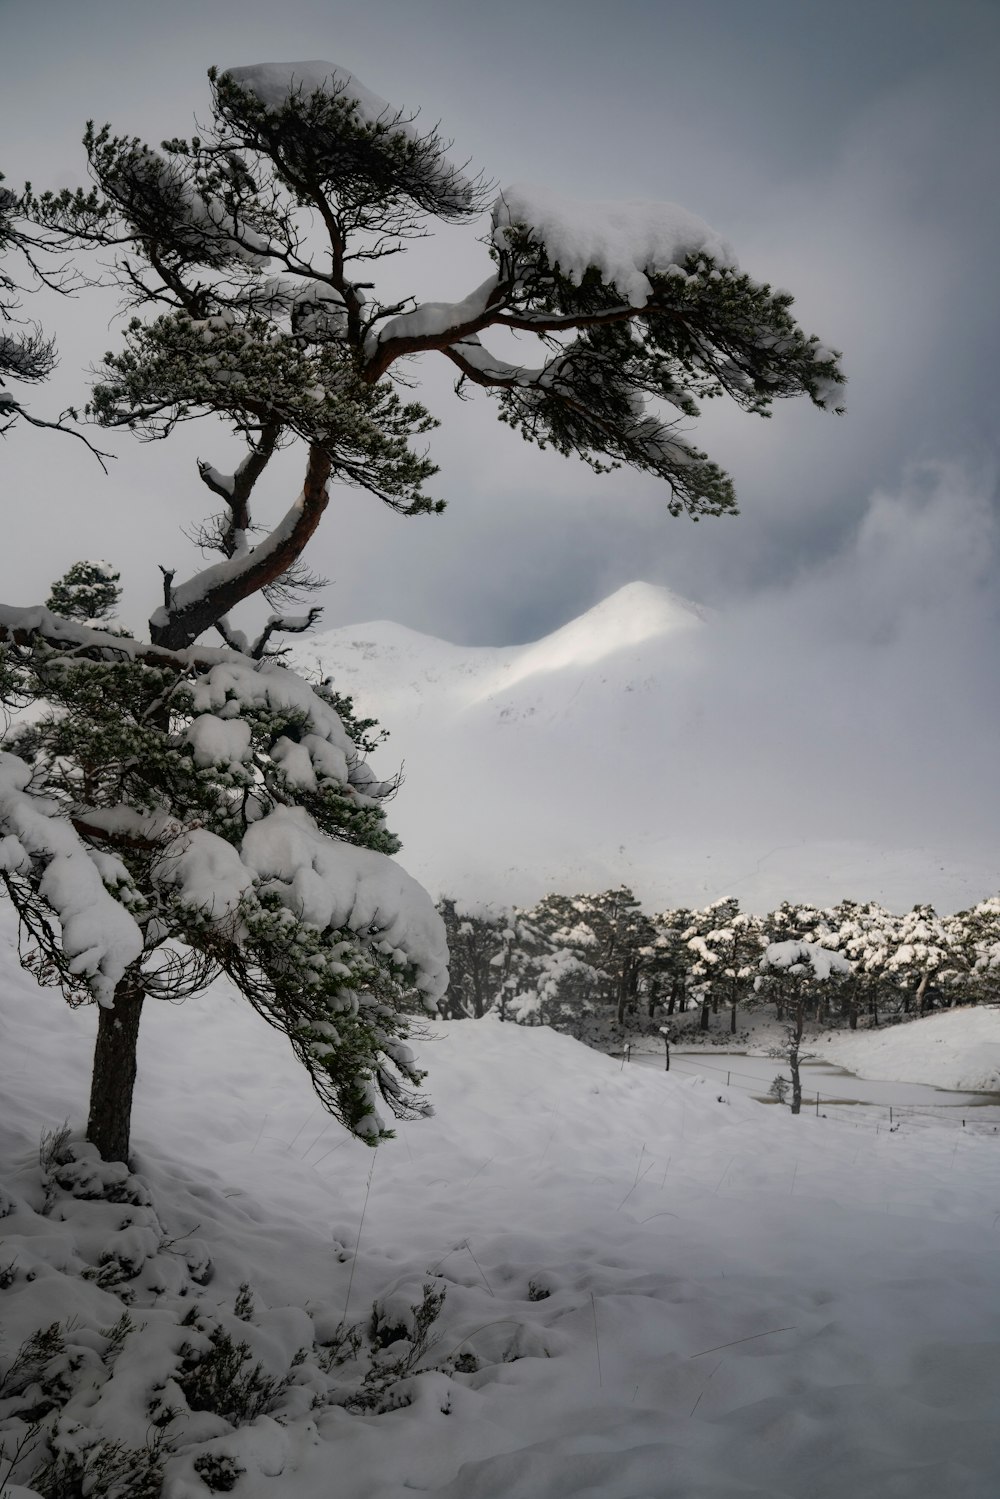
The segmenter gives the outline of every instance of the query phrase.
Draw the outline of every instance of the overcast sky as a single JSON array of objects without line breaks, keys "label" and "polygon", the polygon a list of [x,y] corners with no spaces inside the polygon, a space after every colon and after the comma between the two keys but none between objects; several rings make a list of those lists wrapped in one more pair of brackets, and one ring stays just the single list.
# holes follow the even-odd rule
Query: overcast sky
[{"label": "overcast sky", "polygon": [[[282,1],[0,0],[2,171],[41,187],[83,182],[81,126],[91,116],[156,142],[208,113],[207,65],[318,58],[344,65],[393,103],[420,108],[490,180],[539,182],[580,197],[674,199],[701,215],[733,242],[743,268],[794,292],[801,323],[844,353],[849,414],[836,419],[799,402],[782,405],[768,423],[713,404],[695,438],[734,475],[742,515],[698,523],[668,517],[663,487],[624,471],[596,478],[581,464],[530,448],[497,421],[488,398],[455,402],[447,369],[427,365],[424,397],[443,421],[433,440],[444,516],[400,519],[370,499],[339,490],[309,560],[334,582],[324,595],[329,625],[385,617],[464,643],[515,643],[540,636],[636,577],[663,584],[720,612],[729,642],[719,690],[731,690],[740,653],[794,681],[860,715],[859,760],[842,782],[844,795],[869,754],[886,770],[897,762],[925,797],[944,782],[965,786],[950,827],[985,838],[997,827],[998,628],[997,292],[1000,11],[993,0],[698,0],[511,0],[499,7],[451,0]],[[191,550],[179,530],[204,510],[194,456],[231,468],[233,439],[201,423],[161,446],[111,439],[118,458],[106,479],[78,443],[25,430],[8,437],[0,457],[9,539],[0,567],[4,597],[28,604],[79,555],[106,556],[127,574],[126,614],[137,626],[156,602],[158,561],[183,568]],[[111,305],[84,298],[46,311],[64,356],[57,382],[33,397],[39,411],[82,396],[84,366],[117,341]],[[490,270],[475,231],[460,230],[414,257],[411,288],[420,296],[457,299]],[[291,459],[272,484],[274,516],[294,497],[298,466]]]}]

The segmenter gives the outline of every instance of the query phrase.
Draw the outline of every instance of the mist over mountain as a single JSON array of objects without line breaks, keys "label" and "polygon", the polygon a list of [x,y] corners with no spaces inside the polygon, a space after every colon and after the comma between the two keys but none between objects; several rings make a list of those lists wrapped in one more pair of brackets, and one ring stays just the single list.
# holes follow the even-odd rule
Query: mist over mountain
[{"label": "mist over mountain", "polygon": [[909,714],[888,694],[881,714],[879,686],[847,699],[834,662],[806,675],[792,639],[780,640],[771,622],[713,614],[660,586],[636,581],[539,641],[511,647],[462,647],[383,621],[331,630],[297,646],[297,662],[318,669],[391,732],[373,762],[382,775],[403,765],[404,779],[389,818],[404,843],[401,861],[436,894],[451,893],[468,900],[530,902],[549,890],[589,889],[627,882],[650,907],[697,904],[735,893],[747,909],[768,909],[783,898],[830,902],[849,896],[903,908],[926,900],[949,912],[984,896],[1000,886],[1000,871],[988,827],[921,795],[921,776],[934,788],[934,743],[929,740],[925,765],[915,756]]}]

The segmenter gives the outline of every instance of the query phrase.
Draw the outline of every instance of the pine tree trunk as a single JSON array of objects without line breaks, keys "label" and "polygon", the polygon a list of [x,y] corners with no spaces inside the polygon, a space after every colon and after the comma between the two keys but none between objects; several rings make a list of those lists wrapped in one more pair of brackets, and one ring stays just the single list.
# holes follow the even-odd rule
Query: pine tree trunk
[{"label": "pine tree trunk", "polygon": [[731,1006],[731,1014],[730,1033],[735,1036],[737,1029],[737,1002],[734,1000]]},{"label": "pine tree trunk", "polygon": [[918,1011],[921,1016],[926,1014],[927,1006],[926,995],[931,973],[928,971],[922,975],[917,988],[915,996],[918,1006]]},{"label": "pine tree trunk", "polygon": [[124,979],[117,985],[113,1009],[100,1006],[94,1060],[87,1133],[87,1139],[95,1145],[103,1160],[127,1162],[130,1142],[130,1122],[137,1061],[137,1041],[144,994],[130,979]]},{"label": "pine tree trunk", "polygon": [[700,1021],[700,1030],[706,1033],[709,1029],[711,1008],[709,1000],[705,1000],[702,1005]]},{"label": "pine tree trunk", "polygon": [[792,1100],[791,1111],[794,1116],[801,1113],[802,1095],[800,1064],[800,1050],[804,1029],[805,1008],[802,996],[797,995],[794,1013],[794,1031],[789,1053],[789,1060],[792,1083]]}]

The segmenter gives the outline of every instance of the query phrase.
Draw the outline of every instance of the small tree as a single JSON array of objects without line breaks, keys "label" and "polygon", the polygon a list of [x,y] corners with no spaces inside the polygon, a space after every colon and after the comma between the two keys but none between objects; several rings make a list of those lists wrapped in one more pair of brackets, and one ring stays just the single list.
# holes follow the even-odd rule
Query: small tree
[{"label": "small tree", "polygon": [[105,561],[80,561],[73,564],[63,576],[53,584],[46,606],[51,612],[64,618],[96,623],[110,619],[116,612],[121,595],[120,574]]},{"label": "small tree", "polygon": [[789,1080],[780,1074],[775,1076],[770,1085],[768,1091],[768,1096],[774,1099],[779,1105],[783,1105],[787,1100],[789,1085]]},{"label": "small tree", "polygon": [[852,965],[838,953],[814,943],[790,940],[768,945],[760,961],[758,985],[781,986],[788,1021],[785,1027],[786,1045],[769,1053],[788,1060],[791,1074],[792,1095],[791,1112],[796,1115],[801,1112],[802,1092],[800,1066],[806,1056],[801,1049],[810,985],[849,976]]}]

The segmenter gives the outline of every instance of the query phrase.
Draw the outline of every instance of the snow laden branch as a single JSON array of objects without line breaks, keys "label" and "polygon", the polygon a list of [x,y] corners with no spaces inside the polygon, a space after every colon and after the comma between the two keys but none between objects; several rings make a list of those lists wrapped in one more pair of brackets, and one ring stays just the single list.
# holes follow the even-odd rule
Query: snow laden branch
[{"label": "snow laden branch", "polygon": [[[519,185],[492,198],[483,181],[450,159],[450,143],[333,63],[305,62],[210,70],[212,117],[202,134],[152,145],[90,124],[84,138],[92,187],[24,197],[38,241],[51,249],[95,250],[132,311],[121,346],[104,357],[86,414],[91,420],[151,439],[166,437],[181,423],[211,415],[226,422],[243,451],[230,473],[203,459],[199,477],[222,506],[195,538],[225,561],[174,587],[176,567],[164,566],[171,585],[153,624],[154,640],[179,649],[218,624],[235,641],[227,616],[238,602],[263,588],[310,586],[294,569],[336,481],[363,489],[406,516],[442,508],[425,490],[436,471],[422,444],[436,422],[408,393],[413,358],[434,353],[455,365],[460,393],[479,386],[495,398],[500,419],[533,443],[580,457],[597,470],[625,465],[666,482],[671,513],[717,514],[736,509],[731,479],[684,434],[703,400],[725,395],[747,411],[766,416],[775,400],[803,395],[826,409],[840,409],[838,356],[796,326],[789,296],[740,272],[729,247],[716,232],[675,204],[580,202]],[[381,262],[439,223],[472,223],[489,209],[487,277],[450,301],[386,298],[374,278]],[[263,540],[252,515],[252,498],[275,452],[296,441],[305,446],[303,499]],[[530,334],[536,342],[529,358],[514,357]]]},{"label": "snow laden branch", "polygon": [[386,1133],[385,1115],[426,1111],[415,1091],[421,1080],[406,1041],[412,1009],[432,1011],[447,982],[445,932],[429,898],[390,857],[399,846],[385,825],[384,803],[396,784],[376,779],[363,757],[364,728],[330,689],[309,682],[271,659],[255,662],[229,650],[169,652],[38,610],[0,612],[0,694],[9,706],[33,705],[32,715],[6,736],[11,752],[0,756],[0,873],[22,920],[23,960],[43,981],[56,982],[74,1003],[89,997],[115,1009],[146,997],[178,999],[224,972],[264,1018],[286,1035],[324,1103],[348,1128],[373,1144]]},{"label": "snow laden branch", "polygon": [[[682,421],[697,416],[699,399],[726,395],[747,411],[766,416],[775,399],[807,394],[819,407],[838,410],[842,377],[834,353],[800,330],[789,313],[793,298],[739,272],[730,249],[711,228],[676,205],[648,203],[578,203],[522,186],[505,190],[493,205],[491,248],[498,272],[460,304],[427,304],[387,320],[369,340],[370,369],[379,370],[396,358],[433,348],[447,354],[466,381],[488,388],[499,400],[501,418],[532,441],[580,456],[597,468],[624,464],[665,479],[671,490],[671,513],[720,513],[736,505],[730,478],[680,434]],[[537,367],[511,363],[485,348],[480,335],[491,328],[536,334],[547,357]]]},{"label": "snow laden branch", "polygon": [[125,866],[111,854],[89,847],[67,819],[60,817],[58,802],[31,792],[32,768],[12,754],[0,751],[0,877],[18,905],[34,889],[59,923],[61,955],[68,979],[84,981],[101,1004],[112,1004],[115,987],[143,951],[142,933],[126,906],[136,896]]}]

